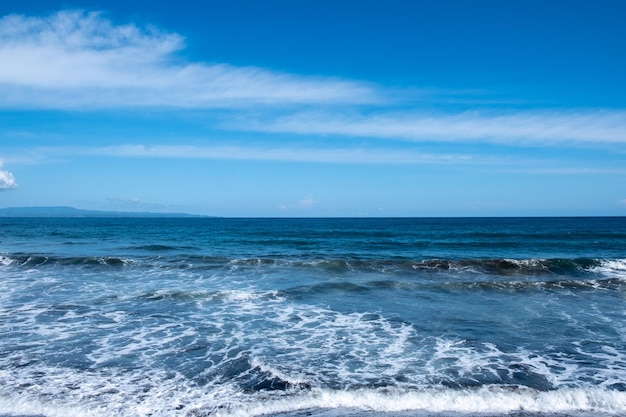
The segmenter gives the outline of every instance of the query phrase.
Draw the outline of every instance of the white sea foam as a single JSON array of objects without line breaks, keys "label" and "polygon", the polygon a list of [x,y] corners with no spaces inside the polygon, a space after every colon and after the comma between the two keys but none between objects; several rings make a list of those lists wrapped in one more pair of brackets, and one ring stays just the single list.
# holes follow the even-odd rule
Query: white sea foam
[{"label": "white sea foam", "polygon": [[[410,390],[398,388],[367,388],[347,390],[317,389],[297,389],[285,391],[269,391],[244,394],[231,383],[201,386],[191,384],[179,374],[168,375],[157,371],[138,373],[117,373],[104,371],[87,373],[78,373],[62,369],[47,369],[43,382],[47,385],[26,388],[18,395],[8,392],[18,374],[5,371],[0,372],[4,385],[0,390],[0,409],[2,413],[17,415],[108,417],[160,417],[193,416],[250,417],[268,415],[288,414],[306,410],[310,416],[328,409],[383,413],[413,412],[444,413],[448,415],[497,415],[520,412],[529,413],[580,415],[588,413],[616,416],[626,414],[626,392],[614,391],[597,388],[566,388],[548,391],[541,391],[519,386],[491,386],[474,389],[427,388]],[[269,366],[262,370],[284,375]]]},{"label": "white sea foam", "polygon": [[413,411],[418,412],[472,414],[483,413],[488,415],[518,412],[555,414],[564,413],[601,413],[611,415],[620,415],[626,411],[626,393],[622,392],[598,390],[568,389],[545,392],[516,387],[490,387],[473,390],[457,390],[445,389],[418,391],[411,391],[371,389],[348,391],[317,390],[303,394],[240,405],[235,405],[224,410],[216,410],[215,415],[233,417],[245,417],[288,413],[302,410],[341,409],[348,409],[386,413]]},{"label": "white sea foam", "polygon": [[605,275],[614,278],[626,279],[626,259],[615,259],[613,260],[602,260],[599,266],[591,268],[591,271]]},{"label": "white sea foam", "polygon": [[59,417],[107,417],[106,411],[89,408],[84,408],[77,404],[67,405],[62,402],[50,401],[43,402],[32,398],[27,398],[4,396],[0,395],[0,415]]},{"label": "white sea foam", "polygon": [[[528,350],[503,351],[493,344],[472,342],[452,337],[423,337],[413,325],[375,313],[343,313],[323,307],[291,303],[274,291],[228,290],[199,296],[205,306],[186,318],[178,316],[153,318],[116,310],[110,312],[82,311],[82,318],[72,310],[62,312],[59,319],[43,324],[37,323],[36,317],[49,313],[48,307],[40,305],[25,305],[6,312],[5,325],[15,330],[20,328],[49,342],[84,337],[84,333],[89,330],[94,347],[83,356],[97,369],[119,361],[127,361],[148,371],[161,361],[178,361],[175,369],[194,369],[199,367],[201,373],[212,391],[223,382],[224,370],[246,362],[240,378],[249,378],[250,368],[257,368],[293,386],[330,387],[353,389],[376,386],[393,386],[408,390],[422,390],[441,381],[453,382],[461,378],[482,384],[489,374],[496,383],[517,370],[535,376],[537,385],[565,389],[578,386],[581,379],[592,380],[597,387],[606,388],[621,381],[626,372],[626,358],[607,345],[602,356],[595,351],[587,353],[582,345],[577,351],[580,361],[565,355],[532,352]],[[587,369],[583,361],[588,354],[603,365],[597,369]],[[30,344],[31,355],[50,355],[43,343],[38,346]],[[194,357],[186,357],[182,352],[192,346],[198,349]],[[25,375],[16,375],[14,381],[40,381]],[[155,377],[154,385],[160,387],[164,382]],[[172,395],[179,389],[172,386]],[[190,381],[180,383],[189,387]],[[13,360],[7,356],[5,364]]]},{"label": "white sea foam", "polygon": [[5,255],[0,254],[0,265],[5,266],[7,266],[13,263],[14,261],[15,260]]},{"label": "white sea foam", "polygon": [[626,411],[626,393],[591,390],[572,389],[546,392],[539,392],[529,389],[495,387],[469,391],[437,390],[417,392],[409,392],[380,390],[336,391],[320,391],[294,398],[285,398],[267,402],[243,406],[218,415],[247,417],[268,414],[282,413],[313,408],[340,408],[387,413],[406,411],[421,411],[441,413],[476,413],[497,414],[517,412],[547,413],[596,412],[612,414],[619,414]]},{"label": "white sea foam", "polygon": [[542,270],[547,270],[546,259],[541,258],[521,259],[516,259],[506,258],[505,261],[511,264],[515,265],[520,268],[536,268]]}]

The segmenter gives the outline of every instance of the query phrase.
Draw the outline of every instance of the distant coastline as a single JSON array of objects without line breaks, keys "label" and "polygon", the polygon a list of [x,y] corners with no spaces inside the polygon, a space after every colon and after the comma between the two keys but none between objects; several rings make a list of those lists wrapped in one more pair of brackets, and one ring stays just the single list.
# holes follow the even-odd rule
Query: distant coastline
[{"label": "distant coastline", "polygon": [[[12,207],[0,208],[0,218],[227,218],[229,217],[181,213],[132,212],[118,211],[86,210],[67,206],[46,206],[36,207]],[[434,219],[505,219],[509,218],[528,219],[551,218],[626,218],[626,216],[620,215],[532,215],[528,216],[440,216],[442,217],[430,216],[366,217],[310,217],[316,219],[325,219],[340,218],[349,219],[353,218],[370,219],[405,219],[409,218]],[[252,216],[242,218],[261,218],[270,219],[279,217],[257,217]],[[287,219],[303,219],[308,217],[280,217]]]},{"label": "distant coastline", "polygon": [[196,215],[185,213],[164,213],[142,212],[127,212],[109,211],[87,210],[64,206],[53,206],[51,207],[18,207],[0,208],[0,217],[48,217],[71,218],[131,218],[209,218],[214,216]]}]

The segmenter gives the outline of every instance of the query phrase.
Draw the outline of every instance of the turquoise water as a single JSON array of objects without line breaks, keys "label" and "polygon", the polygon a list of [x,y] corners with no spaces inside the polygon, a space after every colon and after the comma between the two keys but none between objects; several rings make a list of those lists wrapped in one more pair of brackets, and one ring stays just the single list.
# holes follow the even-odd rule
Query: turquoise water
[{"label": "turquoise water", "polygon": [[626,218],[384,219],[0,219],[0,415],[74,416],[228,416],[283,415],[459,416],[508,415],[593,416],[626,415]]}]

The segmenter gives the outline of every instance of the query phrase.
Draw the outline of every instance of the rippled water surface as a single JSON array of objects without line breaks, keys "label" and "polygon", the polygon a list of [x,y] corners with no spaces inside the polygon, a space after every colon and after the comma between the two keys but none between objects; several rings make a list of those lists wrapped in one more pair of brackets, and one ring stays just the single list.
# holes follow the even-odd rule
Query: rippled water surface
[{"label": "rippled water surface", "polygon": [[626,415],[626,218],[416,219],[0,219],[0,416],[186,416],[231,415],[340,416],[513,415],[591,416]]}]

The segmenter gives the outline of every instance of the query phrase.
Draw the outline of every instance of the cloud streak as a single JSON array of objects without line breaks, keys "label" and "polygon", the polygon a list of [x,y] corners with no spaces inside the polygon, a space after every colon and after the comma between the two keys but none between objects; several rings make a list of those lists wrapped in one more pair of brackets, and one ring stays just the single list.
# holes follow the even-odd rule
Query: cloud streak
[{"label": "cloud streak", "polygon": [[143,29],[132,24],[116,25],[97,12],[62,11],[46,17],[5,16],[0,21],[0,107],[69,109],[83,107],[110,108],[146,106],[194,108],[236,108],[254,105],[370,103],[380,101],[379,94],[371,85],[334,78],[296,76],[253,67],[237,67],[225,64],[209,64],[198,62],[182,62],[176,54],[184,48],[184,38],[177,34],[165,33],[153,28]]},{"label": "cloud streak", "polygon": [[568,143],[596,143],[619,144],[626,143],[626,111],[536,111],[521,111],[498,114],[486,112],[465,112],[457,114],[430,114],[410,112],[400,113],[380,113],[372,115],[343,115],[324,113],[302,113],[284,116],[273,120],[253,121],[230,126],[256,131],[318,135],[332,135],[362,137],[371,137],[418,142],[482,142],[513,145],[546,145]]},{"label": "cloud streak", "polygon": [[580,165],[580,161],[537,158],[533,159],[485,154],[422,152],[415,149],[381,148],[316,148],[294,147],[267,147],[212,145],[197,146],[193,145],[160,145],[127,144],[110,146],[48,147],[31,148],[25,156],[13,155],[12,162],[26,164],[61,163],[71,158],[94,157],[157,159],[244,161],[301,163],[356,165],[395,165],[416,166],[436,165],[444,167],[476,167],[494,172],[518,175],[576,176],[581,175],[626,175],[626,169],[620,166],[610,165]]},{"label": "cloud streak", "polygon": [[348,148],[334,148],[330,149],[314,148],[256,147],[220,146],[148,145],[128,144],[124,145],[97,147],[60,148],[41,148],[40,152],[49,156],[60,155],[84,155],[118,157],[161,158],[236,160],[321,163],[364,164],[447,164],[472,163],[472,156],[464,154],[445,154],[421,153],[416,151]]}]

